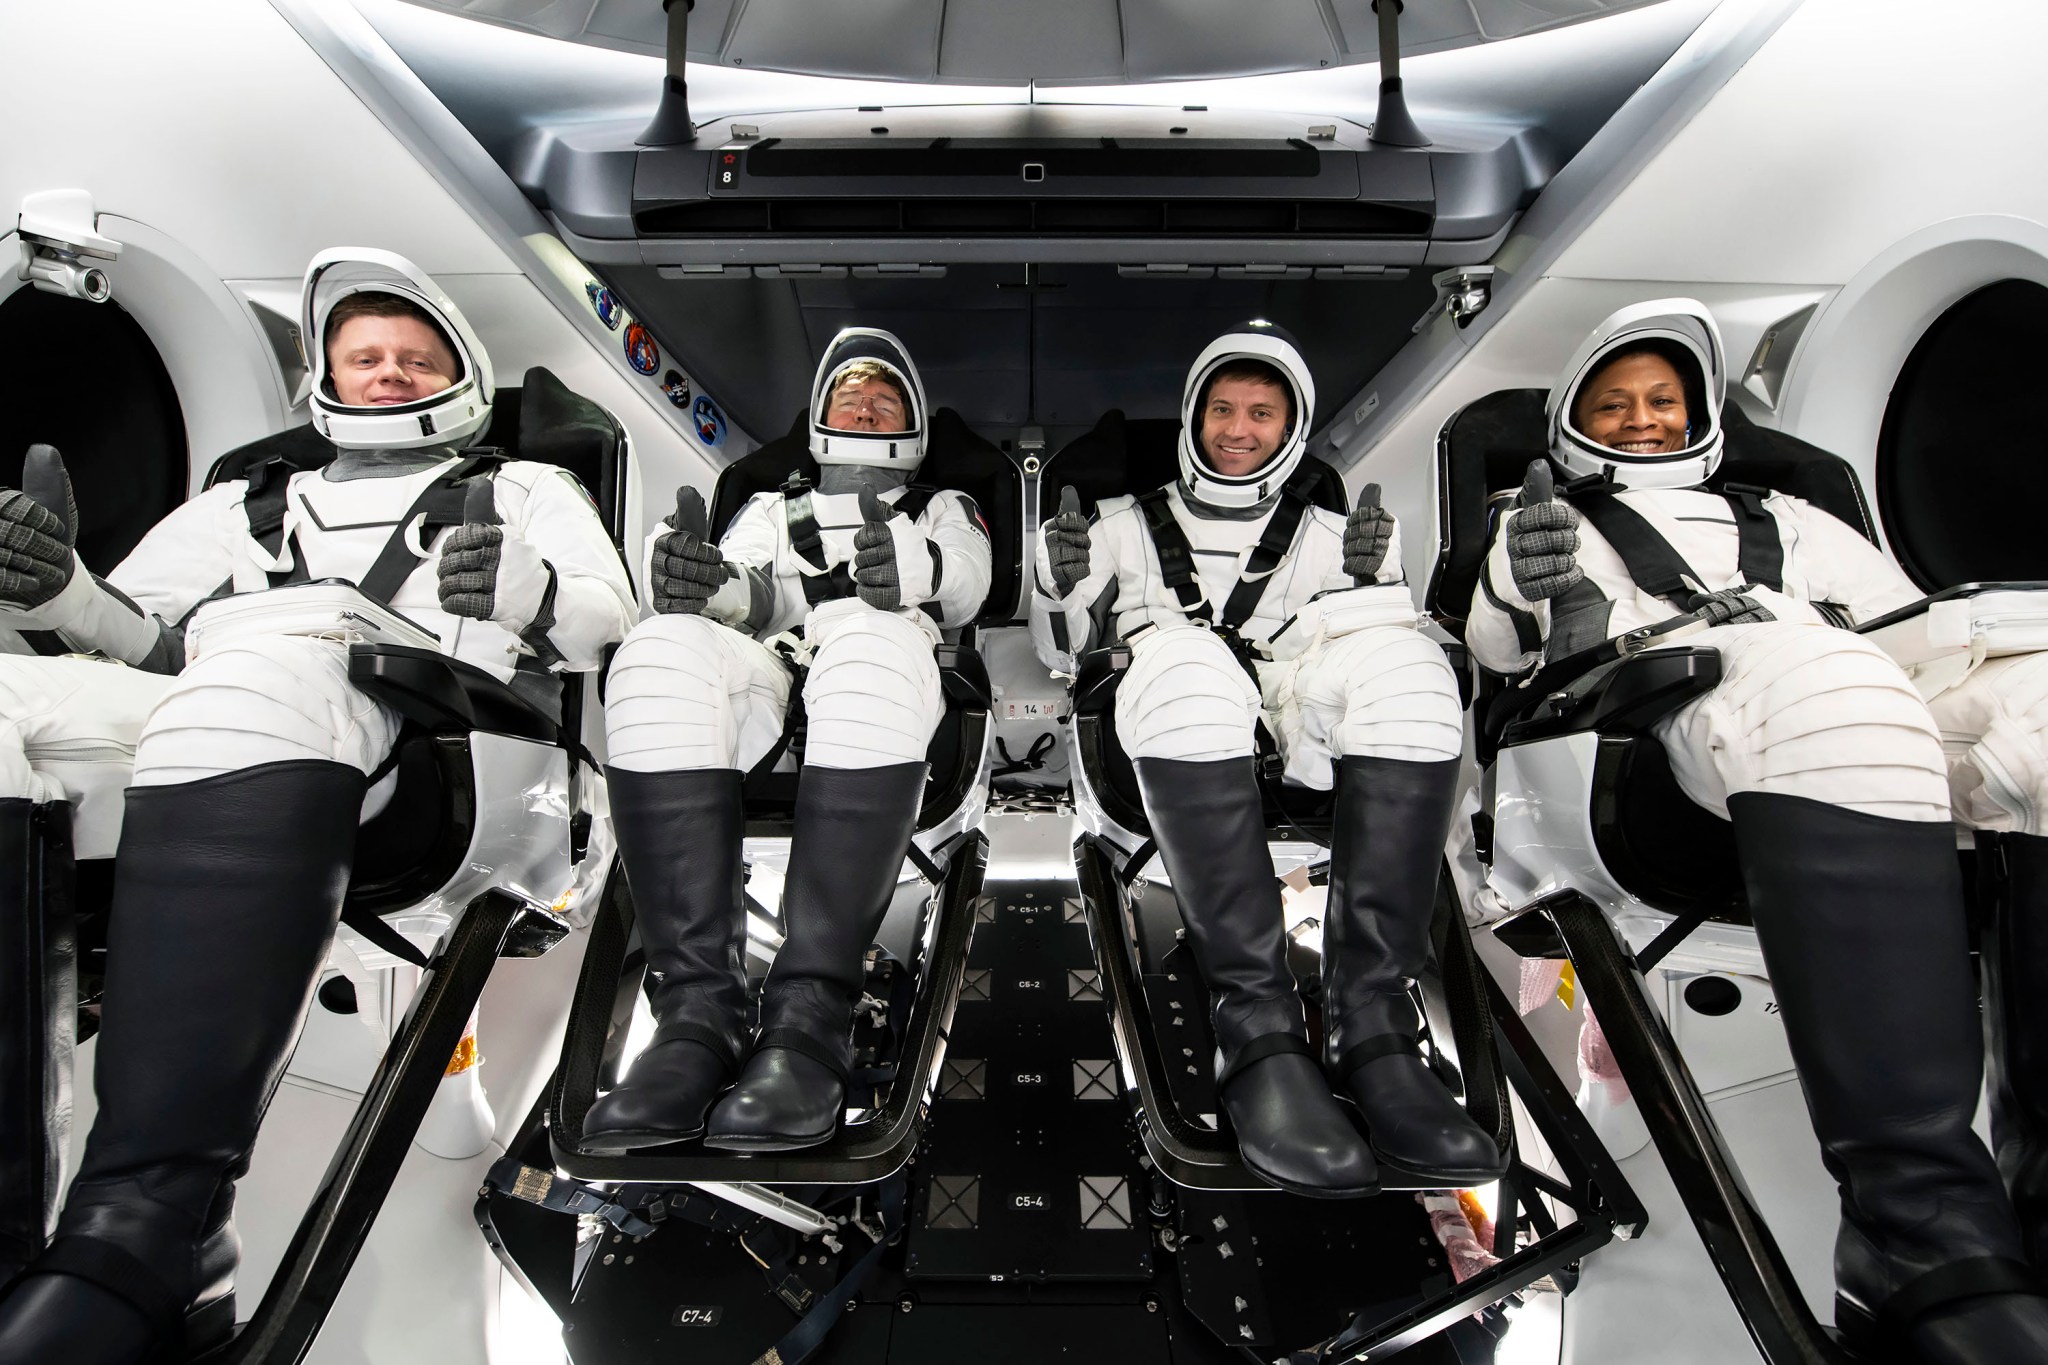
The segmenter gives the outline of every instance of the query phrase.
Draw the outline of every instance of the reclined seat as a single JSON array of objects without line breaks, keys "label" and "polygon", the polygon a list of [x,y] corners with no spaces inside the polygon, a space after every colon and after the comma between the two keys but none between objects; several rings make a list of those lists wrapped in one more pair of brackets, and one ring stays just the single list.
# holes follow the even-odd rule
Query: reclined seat
[{"label": "reclined seat", "polygon": [[[920,878],[900,886],[890,916],[915,915],[910,971],[878,954],[868,993],[890,1005],[888,1022],[863,1026],[855,1040],[872,1106],[827,1144],[784,1154],[731,1155],[688,1143],[612,1156],[583,1152],[579,1136],[602,1077],[607,1085],[619,1074],[642,966],[633,946],[631,897],[616,876],[594,925],[548,1117],[555,1164],[580,1180],[640,1182],[745,1181],[762,1183],[853,1184],[883,1180],[902,1167],[916,1145],[940,1047],[963,974],[972,910],[987,852],[978,830],[987,805],[991,770],[991,693],[988,672],[973,642],[975,627],[1008,620],[1020,573],[1021,484],[1014,464],[947,407],[933,411],[929,449],[910,487],[962,490],[979,505],[992,533],[993,578],[982,613],[937,650],[945,712],[927,750],[932,774],[908,857]],[[783,489],[795,474],[814,487],[820,472],[808,448],[808,421],[801,413],[790,431],[721,471],[709,511],[714,539],[757,493]],[[745,777],[744,792],[750,865],[759,872],[762,840],[786,841],[791,836],[804,738],[799,707],[781,746]],[[758,976],[774,956],[774,898],[750,896],[750,964]]]},{"label": "reclined seat", "polygon": [[[1073,689],[1074,798],[1083,833],[1076,850],[1082,892],[1104,971],[1103,989],[1146,1119],[1140,1126],[1151,1157],[1171,1180],[1198,1189],[1261,1189],[1267,1186],[1243,1168],[1233,1138],[1217,1129],[1218,1102],[1208,1067],[1180,1064],[1182,1049],[1204,1059],[1211,1054],[1206,998],[1188,951],[1175,945],[1180,916],[1171,899],[1143,886],[1154,852],[1135,771],[1113,725],[1115,694],[1130,658],[1128,649],[1112,645],[1080,660]],[[1438,972],[1421,990],[1433,1061],[1503,1153],[1513,1149],[1506,1085],[1494,1047],[1487,998],[1461,918],[1442,897],[1433,931]],[[1177,478],[1177,421],[1131,420],[1114,410],[1048,460],[1040,476],[1041,506],[1055,505],[1062,487],[1073,485],[1090,505],[1106,496],[1147,492]],[[1309,880],[1325,882],[1334,793],[1283,785],[1276,763],[1261,763],[1269,839],[1308,867]],[[1309,455],[1302,466],[1312,503],[1341,514],[1348,510],[1341,478],[1333,468]],[[1296,926],[1296,969],[1313,1010],[1319,979],[1316,951]],[[1384,1188],[1430,1186],[1382,1165]],[[1169,1036],[1159,1028],[1162,1018],[1187,1021]]]},{"label": "reclined seat", "polygon": [[[1770,1014],[1776,1009],[1748,913],[1731,825],[1683,795],[1652,726],[1720,682],[1721,656],[1710,644],[1660,640],[1645,637],[1547,663],[1526,679],[1480,678],[1473,711],[1481,776],[1473,843],[1491,891],[1510,913],[1493,931],[1522,957],[1569,958],[1661,1156],[1745,1323],[1770,1359],[1836,1359],[1740,1178],[1702,1093],[1792,1071],[1790,1054]],[[1502,390],[1469,404],[1445,423],[1438,445],[1442,546],[1424,602],[1443,626],[1461,636],[1496,521],[1547,444],[1543,389]],[[1732,483],[1794,494],[1876,540],[1856,472],[1840,458],[1788,435],[1757,426],[1733,403],[1722,409],[1727,443],[1709,489]]]},{"label": "reclined seat", "polygon": [[[396,709],[404,722],[394,754],[396,789],[383,811],[362,825],[333,960],[352,960],[378,981],[379,1025],[391,1040],[379,1062],[362,1056],[364,1025],[352,1017],[330,1026],[333,1013],[354,1014],[359,1002],[338,972],[327,971],[289,1069],[365,1092],[327,1182],[311,1207],[246,1336],[285,1351],[272,1327],[311,1340],[454,1058],[495,958],[545,953],[569,931],[562,913],[582,882],[593,831],[586,786],[602,779],[581,742],[585,702],[581,675],[561,675],[555,704],[544,704],[546,687],[516,691],[489,674],[437,651],[359,643],[350,650],[350,680]],[[104,961],[105,922],[112,886],[111,858],[70,864],[67,841],[48,841],[26,872],[44,886],[43,980],[33,992],[49,1034],[38,1042],[48,1066],[42,1132],[52,1140],[23,1160],[54,1172],[69,1128],[69,1061],[73,1040],[89,1032]],[[518,388],[497,391],[491,425],[474,447],[565,468],[592,494],[615,544],[624,550],[624,489],[630,451],[626,430],[607,411],[567,389],[549,370],[535,367]],[[335,458],[335,449],[304,424],[239,447],[216,460],[205,483],[240,477],[278,488],[294,472],[319,468]]]}]

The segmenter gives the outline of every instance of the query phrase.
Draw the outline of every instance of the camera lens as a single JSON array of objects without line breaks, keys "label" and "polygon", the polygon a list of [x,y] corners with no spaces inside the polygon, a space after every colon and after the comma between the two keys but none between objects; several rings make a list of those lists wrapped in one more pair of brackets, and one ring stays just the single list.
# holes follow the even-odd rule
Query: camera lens
[{"label": "camera lens", "polygon": [[111,284],[105,272],[97,268],[86,268],[78,276],[79,291],[84,298],[97,303],[107,301],[111,295]]}]

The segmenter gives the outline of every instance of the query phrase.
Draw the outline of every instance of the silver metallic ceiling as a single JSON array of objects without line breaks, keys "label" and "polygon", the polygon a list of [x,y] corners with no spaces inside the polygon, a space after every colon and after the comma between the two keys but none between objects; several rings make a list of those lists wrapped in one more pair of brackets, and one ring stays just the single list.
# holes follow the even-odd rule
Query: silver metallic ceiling
[{"label": "silver metallic ceiling", "polygon": [[[914,82],[978,84],[1115,84],[1304,71],[1378,61],[1377,19],[1367,0],[930,0],[697,0],[688,28],[692,60],[743,69]],[[592,46],[659,56],[664,52],[665,22],[659,0],[409,0],[423,7]],[[1652,4],[1657,0],[1408,0],[1400,19],[1403,55],[1474,46]]]}]

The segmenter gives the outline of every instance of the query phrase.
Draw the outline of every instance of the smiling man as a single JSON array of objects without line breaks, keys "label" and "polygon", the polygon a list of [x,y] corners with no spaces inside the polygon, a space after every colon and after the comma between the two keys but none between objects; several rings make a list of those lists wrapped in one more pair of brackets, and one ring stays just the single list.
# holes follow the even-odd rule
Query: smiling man
[{"label": "smiling man", "polygon": [[[1116,732],[1133,760],[1149,820],[1213,1003],[1219,1093],[1249,1169],[1280,1188],[1322,1197],[1357,1197],[1377,1190],[1376,1157],[1457,1186],[1493,1178],[1500,1154],[1420,1059],[1408,983],[1427,959],[1427,932],[1456,785],[1463,724],[1455,679],[1439,647],[1416,630],[1417,613],[1402,575],[1397,526],[1369,484],[1348,518],[1310,503],[1319,468],[1302,469],[1315,392],[1306,361],[1284,331],[1262,320],[1232,329],[1203,349],[1184,386],[1179,479],[1142,496],[1105,499],[1091,524],[1071,488],[1045,531],[1031,622],[1047,665],[1066,671],[1087,648],[1122,640],[1133,654],[1116,699]],[[1323,929],[1323,1028],[1328,1076],[1356,1099],[1371,1128],[1370,1147],[1350,1126],[1317,1067],[1285,948],[1283,916],[1255,773],[1260,748],[1282,759],[1288,782],[1337,792],[1329,901]]]}]

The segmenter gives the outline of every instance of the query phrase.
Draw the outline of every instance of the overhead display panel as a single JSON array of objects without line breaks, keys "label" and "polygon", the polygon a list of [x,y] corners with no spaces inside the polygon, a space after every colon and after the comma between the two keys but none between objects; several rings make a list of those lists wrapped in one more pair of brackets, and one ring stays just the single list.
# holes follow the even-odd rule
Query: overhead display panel
[{"label": "overhead display panel", "polygon": [[[1368,0],[1193,0],[865,0],[697,0],[689,19],[688,48],[691,60],[742,69],[926,83],[1095,85],[1247,76],[1378,61],[1377,20]],[[574,42],[656,56],[665,52],[665,19],[659,0],[407,0],[422,7]],[[1474,46],[1655,4],[1660,0],[1430,0],[1406,5],[1401,18],[1401,52],[1412,55]]]}]

